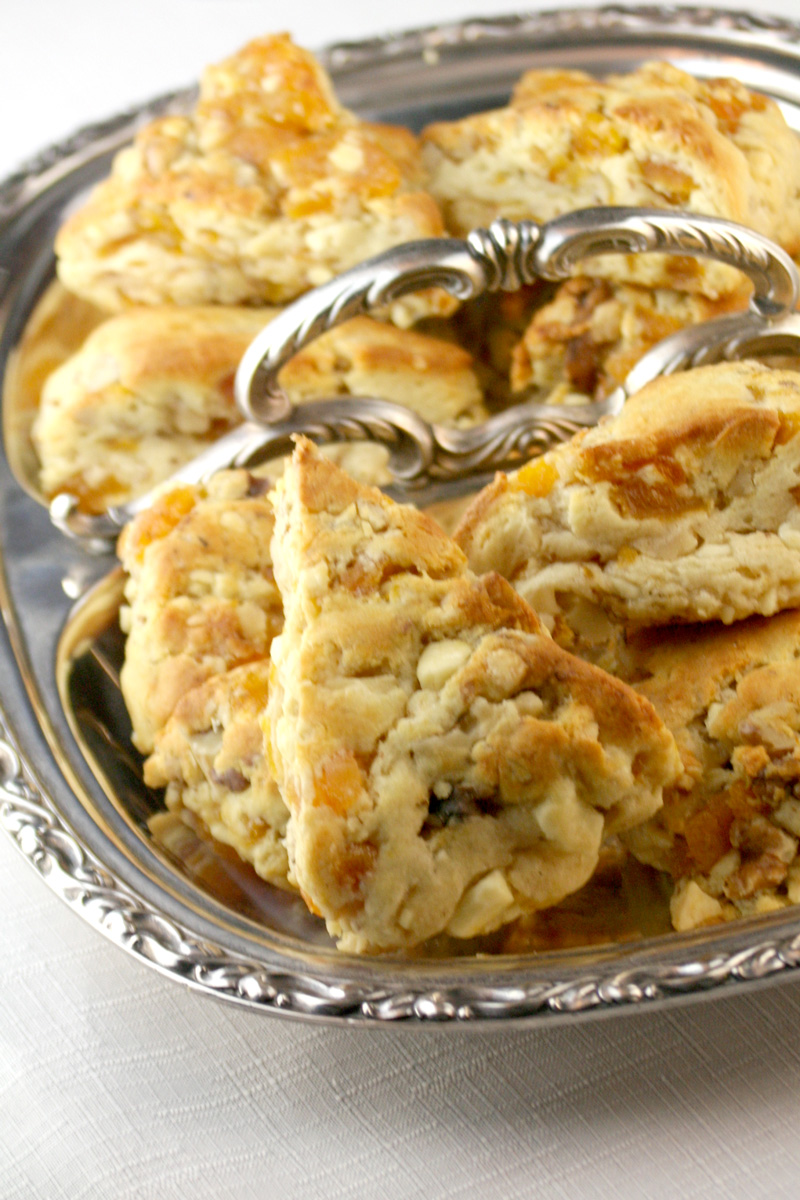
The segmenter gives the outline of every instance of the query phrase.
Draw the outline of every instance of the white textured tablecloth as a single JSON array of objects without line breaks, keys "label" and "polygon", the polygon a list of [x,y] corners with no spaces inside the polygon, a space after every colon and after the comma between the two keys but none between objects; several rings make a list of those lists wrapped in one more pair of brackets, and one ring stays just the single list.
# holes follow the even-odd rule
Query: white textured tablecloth
[{"label": "white textured tablecloth", "polygon": [[800,981],[657,1013],[635,1013],[556,1028],[477,1031],[421,1027],[359,1029],[300,1024],[236,1009],[183,989],[133,961],[76,918],[47,888],[5,839],[0,842],[3,918],[0,1006],[0,1195],[5,1200],[264,1200],[362,1200],[484,1200],[544,1197],[548,1199],[763,1200],[800,1195]]},{"label": "white textured tablecloth", "polygon": [[[133,961],[78,919],[54,896],[5,837],[0,836],[0,1195],[3,1200],[212,1200],[410,1198],[546,1197],[550,1200],[620,1197],[752,1200],[800,1196],[800,980],[678,1008],[540,1029],[343,1028],[294,1023],[243,1011],[187,991]],[[350,3],[281,5],[243,0],[140,0],[125,6],[107,0],[0,0],[0,173],[82,124],[192,80],[204,63],[225,55],[255,33],[287,27],[306,45],[510,8],[511,4],[413,0],[395,8]],[[800,17],[796,0],[773,0],[769,12]]]}]

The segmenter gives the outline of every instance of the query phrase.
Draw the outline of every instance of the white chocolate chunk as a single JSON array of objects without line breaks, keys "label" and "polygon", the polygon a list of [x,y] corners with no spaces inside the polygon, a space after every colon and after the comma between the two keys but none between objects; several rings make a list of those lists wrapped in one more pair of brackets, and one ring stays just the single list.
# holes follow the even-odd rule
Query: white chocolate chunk
[{"label": "white chocolate chunk", "polygon": [[723,908],[720,902],[707,894],[695,881],[691,880],[685,886],[677,888],[670,903],[670,910],[673,927],[678,931],[689,931],[707,922],[721,919],[723,915]]},{"label": "white chocolate chunk", "polygon": [[513,894],[500,868],[488,873],[465,892],[447,928],[447,932],[452,936],[459,938],[468,938],[498,927],[508,921],[515,903]]},{"label": "white chocolate chunk", "polygon": [[417,677],[421,687],[427,690],[439,690],[444,684],[467,659],[471,652],[469,643],[458,639],[447,639],[431,643],[422,651],[417,666]]}]

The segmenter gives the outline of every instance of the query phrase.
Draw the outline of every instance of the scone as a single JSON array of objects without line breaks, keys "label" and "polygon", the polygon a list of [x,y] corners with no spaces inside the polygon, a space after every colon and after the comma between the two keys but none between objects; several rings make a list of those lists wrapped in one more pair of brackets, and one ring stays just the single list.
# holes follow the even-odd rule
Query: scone
[{"label": "scone", "polygon": [[800,374],[747,362],[717,364],[657,379],[630,398],[619,415],[561,445],[509,475],[499,475],[475,500],[454,533],[475,572],[499,571],[554,630],[561,619],[570,628],[608,618],[633,625],[719,620],[726,623],[755,614],[768,615],[800,604],[800,508],[797,503],[800,456]]},{"label": "scone", "polygon": [[166,307],[136,308],[108,319],[88,335],[82,346],[45,380],[31,434],[39,461],[39,485],[46,499],[64,490],[76,496],[83,511],[96,513],[146,491],[169,476],[240,420],[232,392],[236,367],[248,345],[278,310],[215,307],[185,308]]},{"label": "scone", "polygon": [[741,308],[737,296],[714,301],[702,296],[664,288],[651,289],[631,284],[625,285],[581,275],[560,285],[553,299],[536,311],[513,350],[510,373],[512,392],[528,391],[529,396],[547,404],[576,403],[604,399],[621,383],[646,351],[664,338],[680,330]]},{"label": "scone", "polygon": [[266,495],[270,483],[240,470],[217,474],[205,488],[186,487],[170,491],[122,530],[117,553],[128,576],[120,622],[127,636],[121,676],[122,693],[132,721],[134,745],[145,755],[153,750],[154,740],[184,696],[206,681],[232,668],[262,659],[283,622],[281,598],[274,579],[269,545],[274,525],[272,508]]},{"label": "scone", "polygon": [[[64,490],[76,496],[83,511],[96,513],[154,488],[241,419],[232,394],[236,368],[246,348],[278,310],[215,306],[189,307],[135,308],[115,316],[93,331],[80,349],[46,379],[31,436],[40,461],[39,484],[47,499]],[[485,416],[479,384],[469,352],[446,341],[361,316],[332,329],[295,356],[281,372],[280,382],[294,402],[350,394],[383,397],[412,407],[429,420],[450,424],[475,422]],[[375,447],[360,456],[375,482],[387,453]]]},{"label": "scone", "polygon": [[659,807],[662,790],[679,768],[675,746],[648,702],[619,681],[561,650],[542,628],[535,614],[501,577],[472,575],[460,550],[429,517],[354,482],[302,440],[273,494],[276,520],[271,553],[285,611],[285,630],[273,642],[267,720],[276,776],[290,815],[287,839],[292,872],[310,909],[321,915],[342,949],[361,953],[408,949],[440,933],[466,939],[497,929],[521,913],[553,905],[591,877],[605,835],[642,821]]},{"label": "scone", "polygon": [[679,631],[654,631],[629,645],[626,668],[637,690],[651,701],[676,738],[684,765],[680,779],[665,790],[663,808],[647,823],[623,836],[638,859],[672,875],[675,887],[671,903],[672,922],[678,930],[764,912],[800,901],[800,612],[791,610],[768,619],[756,618],[727,627],[712,625]]},{"label": "scone", "polygon": [[[543,222],[572,210],[602,205],[631,205],[683,210],[735,220],[779,241],[791,254],[800,250],[800,141],[786,123],[776,103],[730,79],[699,80],[663,61],[600,82],[580,71],[534,70],[521,77],[508,107],[433,125],[423,132],[424,159],[430,175],[430,189],[441,203],[449,229],[460,235],[499,216]],[[727,267],[681,256],[638,255],[593,258],[591,272],[626,282],[697,291],[713,297],[741,289],[741,276]]]},{"label": "scone", "polygon": [[263,879],[282,887],[289,886],[285,837],[289,814],[268,764],[262,720],[267,698],[270,663],[269,655],[213,676],[184,694],[164,728],[156,735],[153,753],[144,762],[144,780],[150,787],[166,787],[165,800],[170,811],[180,813],[189,810],[216,840],[233,848]]},{"label": "scone", "polygon": [[16,346],[10,351],[3,381],[4,406],[13,405],[13,417],[27,427],[31,412],[38,408],[41,391],[46,379],[76,352],[93,330],[107,319],[109,314],[68,291],[58,280],[53,280],[34,306]]},{"label": "scone", "polygon": [[66,221],[56,240],[59,276],[68,288],[108,309],[120,309],[132,304],[281,304],[378,252],[405,241],[442,235],[442,220],[437,204],[425,190],[416,137],[405,129],[363,123],[339,104],[326,73],[311,54],[295,46],[286,35],[254,40],[234,56],[204,71],[197,106],[191,115],[160,117],[140,131],[133,145],[117,154],[110,176],[96,187],[86,204]]},{"label": "scone", "polygon": [[14,477],[35,487],[39,466],[31,438],[31,427],[38,410],[42,389],[46,379],[74,354],[93,330],[108,317],[107,313],[67,291],[58,280],[53,280],[36,303],[15,346],[9,348],[2,386],[4,448]]}]

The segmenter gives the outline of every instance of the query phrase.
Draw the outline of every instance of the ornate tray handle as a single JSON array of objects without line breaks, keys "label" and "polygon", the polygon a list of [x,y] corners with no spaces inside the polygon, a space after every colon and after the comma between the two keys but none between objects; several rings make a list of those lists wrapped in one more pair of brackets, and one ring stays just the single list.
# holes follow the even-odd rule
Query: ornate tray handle
[{"label": "ornate tray handle", "polygon": [[258,335],[243,356],[236,378],[236,399],[244,415],[252,420],[274,422],[287,418],[291,404],[278,385],[278,373],[295,354],[321,334],[351,317],[379,310],[406,294],[436,285],[461,300],[472,299],[487,291],[515,290],[538,279],[565,279],[582,259],[612,252],[632,254],[651,252],[714,259],[744,272],[755,285],[749,311],[767,321],[795,308],[800,285],[797,270],[789,256],[767,238],[732,222],[650,208],[591,208],[566,215],[540,226],[530,221],[512,222],[502,219],[469,234],[466,239],[434,239],[401,245],[348,271],[294,302]]},{"label": "ornate tray handle", "polygon": [[[418,493],[437,484],[466,480],[523,462],[620,409],[627,395],[657,375],[728,356],[781,328],[783,341],[800,346],[800,318],[786,316],[797,305],[800,280],[790,257],[766,238],[730,222],[647,209],[602,208],[573,213],[542,226],[500,220],[461,239],[438,239],[408,243],[364,263],[295,301],[257,335],[243,357],[236,376],[236,399],[247,419],[172,476],[169,483],[201,483],[222,468],[256,466],[290,452],[294,434],[302,433],[319,443],[371,440],[388,446],[390,471],[404,493]],[[378,398],[356,397],[316,401],[293,407],[276,382],[280,371],[290,358],[319,335],[351,317],[381,309],[405,294],[435,285],[464,300],[495,290],[513,290],[538,279],[562,279],[585,257],[612,252],[637,253],[648,251],[712,258],[743,271],[755,285],[748,312],[684,330],[656,345],[606,401],[571,407],[548,407],[535,402],[521,403],[470,429],[454,429],[429,423],[407,407]],[[77,500],[66,493],[55,497],[50,507],[51,520],[63,533],[82,542],[90,553],[107,553],[129,519],[151,504],[156,490],[96,517],[79,512]]]},{"label": "ornate tray handle", "polygon": [[248,420],[228,433],[170,477],[165,485],[123,505],[111,507],[101,516],[81,513],[76,497],[62,492],[50,504],[50,517],[55,526],[69,537],[81,541],[88,553],[101,554],[112,550],[121,529],[133,516],[150,506],[157,492],[175,483],[202,484],[218,471],[230,467],[254,467],[291,452],[294,435],[301,433],[319,444],[368,440],[381,443],[389,449],[389,467],[400,492],[408,496],[439,484],[467,479],[518,464],[573,436],[579,429],[594,425],[601,415],[614,411],[608,402],[575,407],[548,407],[532,402],[505,411],[472,429],[458,430],[429,423],[409,408],[386,400],[362,397],[355,399],[314,401],[292,409],[286,419],[267,426]]}]

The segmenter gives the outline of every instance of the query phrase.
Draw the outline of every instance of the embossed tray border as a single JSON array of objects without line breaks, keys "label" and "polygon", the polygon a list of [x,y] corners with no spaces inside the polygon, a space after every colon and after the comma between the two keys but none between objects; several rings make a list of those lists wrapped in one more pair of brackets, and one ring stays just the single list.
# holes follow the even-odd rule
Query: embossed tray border
[{"label": "embossed tray border", "polygon": [[[38,874],[81,917],[119,947],[173,979],[205,993],[258,1010],[297,1017],[376,1025],[411,1020],[459,1025],[513,1021],[526,1023],[629,1010],[709,995],[789,975],[800,966],[800,918],[783,917],[743,923],[718,936],[660,939],[670,949],[659,962],[657,947],[600,956],[597,964],[547,973],[532,960],[527,971],[515,960],[500,960],[483,979],[471,978],[462,959],[453,972],[435,963],[414,965],[415,983],[397,979],[397,967],[385,973],[380,962],[348,975],[346,959],[339,975],[316,975],[237,954],[199,935],[144,900],[101,862],[73,831],[26,761],[8,713],[0,723],[0,824]],[[800,25],[788,20],[711,8],[609,6],[597,9],[571,10],[482,18],[329,47],[321,56],[336,76],[361,62],[409,53],[424,54],[449,46],[492,42],[521,32],[566,37],[572,32],[622,31],[647,34],[701,30],[778,46],[800,46]],[[16,214],[67,161],[159,113],[189,104],[195,89],[185,89],[77,131],[71,138],[41,152],[0,183],[0,225]]]}]

